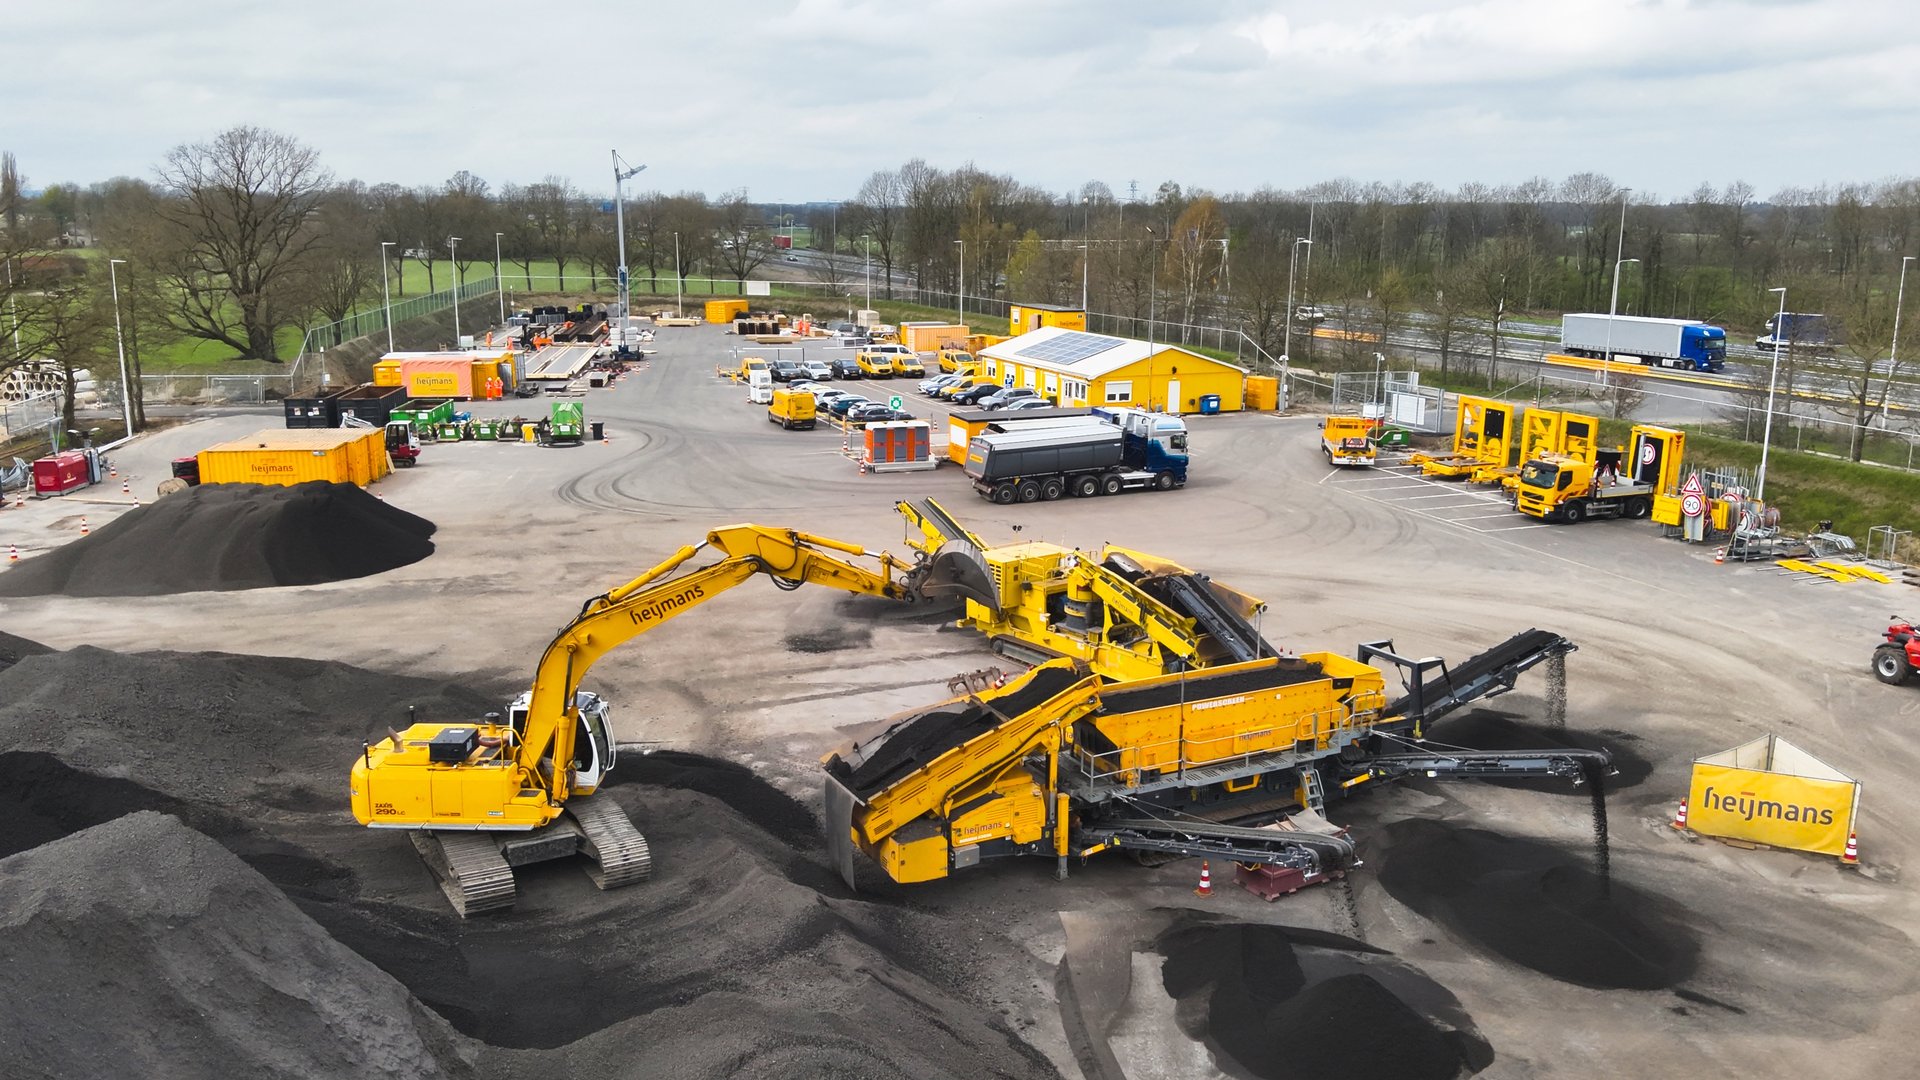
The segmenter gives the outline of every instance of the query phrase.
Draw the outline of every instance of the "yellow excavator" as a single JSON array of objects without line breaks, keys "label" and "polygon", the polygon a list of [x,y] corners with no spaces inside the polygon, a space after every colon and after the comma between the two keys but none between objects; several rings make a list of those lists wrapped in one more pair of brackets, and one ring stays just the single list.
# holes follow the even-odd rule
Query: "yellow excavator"
[{"label": "yellow excavator", "polygon": [[[617,749],[604,700],[579,688],[592,665],[612,649],[762,573],[786,591],[810,584],[903,601],[950,594],[981,577],[977,567],[946,568],[941,557],[924,555],[914,563],[845,542],[794,531],[743,524],[719,528],[638,577],[588,601],[542,653],[531,689],[510,705],[506,721],[491,713],[484,722],[419,722],[364,748],[351,773],[351,804],[356,820],[372,828],[406,830],[461,916],[508,908],[514,901],[513,867],[580,853],[592,860],[589,875],[602,890],[632,884],[651,873],[651,858],[645,839],[615,802],[593,797],[616,761]],[[724,557],[702,567],[684,568],[709,547]],[[842,556],[872,560],[871,569]]]}]

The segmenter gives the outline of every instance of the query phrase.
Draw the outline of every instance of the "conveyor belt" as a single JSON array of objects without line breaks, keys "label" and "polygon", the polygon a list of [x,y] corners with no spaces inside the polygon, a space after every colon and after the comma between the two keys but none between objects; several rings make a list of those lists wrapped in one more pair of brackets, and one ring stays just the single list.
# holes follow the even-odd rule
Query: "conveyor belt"
[{"label": "conveyor belt", "polygon": [[1519,674],[1544,661],[1574,651],[1577,647],[1563,636],[1535,628],[1521,633],[1455,666],[1442,665],[1440,678],[1430,679],[1410,662],[1383,651],[1376,654],[1398,660],[1413,676],[1414,684],[1407,695],[1388,704],[1386,716],[1400,715],[1431,721],[1483,696],[1496,695],[1512,689]]},{"label": "conveyor belt", "polygon": [[1275,655],[1275,650],[1263,640],[1250,622],[1223,603],[1211,588],[1204,574],[1168,575],[1158,582],[1166,591],[1172,607],[1193,619],[1225,649],[1232,662],[1238,663]]},{"label": "conveyor belt", "polygon": [[1207,823],[1153,819],[1103,820],[1081,827],[1075,839],[1095,843],[1107,843],[1122,849],[1163,852],[1194,857],[1206,857],[1251,864],[1287,866],[1309,872],[1329,872],[1346,869],[1354,864],[1355,845],[1345,837],[1322,833],[1228,826]]}]

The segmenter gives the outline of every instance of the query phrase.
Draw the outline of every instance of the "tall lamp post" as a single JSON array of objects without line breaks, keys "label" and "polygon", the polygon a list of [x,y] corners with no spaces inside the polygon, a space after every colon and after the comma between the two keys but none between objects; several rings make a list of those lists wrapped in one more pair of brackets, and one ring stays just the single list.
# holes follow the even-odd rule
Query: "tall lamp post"
[{"label": "tall lamp post", "polygon": [[456,273],[456,283],[453,290],[453,319],[454,345],[456,349],[460,346],[459,308],[461,282],[458,268],[457,251],[457,244],[462,238],[450,235],[449,240],[450,258],[453,262]]},{"label": "tall lamp post", "polygon": [[1289,274],[1282,362],[1290,361],[1291,325],[1294,313],[1294,277],[1300,247],[1304,245],[1310,247],[1313,242],[1310,238],[1295,238],[1290,251]]},{"label": "tall lamp post", "polygon": [[[1766,416],[1763,428],[1763,447],[1756,484],[1755,500],[1763,503],[1771,438],[1770,437],[1774,411],[1775,388],[1780,358],[1781,335],[1776,331],[1766,410]],[[1776,327],[1784,327],[1784,321],[1786,289],[1782,287],[1767,290],[1779,294],[1779,319],[1776,323]]]},{"label": "tall lamp post", "polygon": [[388,342],[388,353],[393,352],[395,348],[394,343],[388,275],[388,269],[387,248],[396,246],[396,242],[381,242],[380,246],[381,250],[380,255],[382,267],[383,295],[383,304]]},{"label": "tall lamp post", "polygon": [[958,267],[958,283],[956,291],[956,297],[959,317],[958,323],[965,326],[964,307],[964,279],[965,271],[964,240],[953,241],[959,246]]},{"label": "tall lamp post", "polygon": [[1881,411],[1883,427],[1887,425],[1887,416],[1892,382],[1897,366],[1898,346],[1904,297],[1904,289],[1908,264],[1916,260],[1916,256],[1904,256],[1902,260],[1896,304],[1896,309],[1887,378],[1883,388]]},{"label": "tall lamp post", "polygon": [[621,309],[620,342],[624,348],[630,305],[629,273],[626,259],[624,239],[624,202],[622,185],[624,180],[633,177],[648,167],[644,164],[623,169],[623,162],[617,151],[611,151],[615,180],[615,199],[618,260],[617,275]]},{"label": "tall lamp post", "polygon": [[[120,306],[117,288],[117,265],[125,263],[124,259],[110,259],[109,263],[112,298],[115,311],[116,340],[122,389],[124,434],[129,436],[133,434],[130,399],[129,375],[125,355]],[[70,385],[68,391],[71,396],[73,389]]]},{"label": "tall lamp post", "polygon": [[1620,278],[1623,265],[1627,263],[1639,263],[1638,257],[1630,259],[1617,259],[1613,277],[1612,292],[1607,328],[1605,354],[1603,360],[1601,385],[1605,389],[1609,384],[1609,374],[1613,356],[1611,349],[1614,321],[1617,311]]},{"label": "tall lamp post", "polygon": [[1090,226],[1091,198],[1083,195],[1082,201],[1084,213],[1083,218],[1083,270],[1082,309],[1083,319],[1088,309],[1089,303]]},{"label": "tall lamp post", "polygon": [[499,302],[499,319],[502,326],[506,324],[503,283],[501,271],[501,239],[504,233],[496,231],[494,235],[496,240],[495,277],[496,291]]},{"label": "tall lamp post", "polygon": [[[1155,304],[1157,297],[1157,249],[1150,249],[1150,272],[1148,342],[1149,346],[1149,364],[1154,350],[1154,340],[1156,309]],[[1150,237],[1159,238],[1152,226],[1146,226],[1145,230]],[[1151,377],[1150,375],[1149,390],[1149,400],[1151,392]]]}]

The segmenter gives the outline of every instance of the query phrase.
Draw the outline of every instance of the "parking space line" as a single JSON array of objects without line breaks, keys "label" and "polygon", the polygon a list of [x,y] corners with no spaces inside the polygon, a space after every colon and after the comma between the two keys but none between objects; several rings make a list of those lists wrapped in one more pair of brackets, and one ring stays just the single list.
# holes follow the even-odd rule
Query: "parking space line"
[{"label": "parking space line", "polygon": [[1448,519],[1455,521],[1464,521],[1487,520],[1497,518],[1511,518],[1513,511],[1508,513],[1480,515],[1471,517]]},{"label": "parking space line", "polygon": [[1472,492],[1448,492],[1438,494],[1408,497],[1397,501],[1406,502],[1419,501],[1429,499],[1468,498],[1477,501],[1486,501],[1486,496],[1480,493]]},{"label": "parking space line", "polygon": [[1543,528],[1552,527],[1547,523],[1535,523],[1531,524],[1519,525],[1506,528],[1484,528],[1474,527],[1479,531],[1485,533],[1492,533],[1508,531],[1515,531],[1525,529]]}]

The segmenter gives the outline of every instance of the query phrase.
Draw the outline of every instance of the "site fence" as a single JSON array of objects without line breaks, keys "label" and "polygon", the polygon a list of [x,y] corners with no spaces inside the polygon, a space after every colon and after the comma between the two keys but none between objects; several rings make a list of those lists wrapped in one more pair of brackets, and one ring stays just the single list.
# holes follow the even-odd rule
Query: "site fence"
[{"label": "site fence", "polygon": [[34,441],[43,438],[51,442],[57,433],[57,426],[61,418],[61,394],[53,391],[42,391],[20,400],[0,403],[0,443],[11,444]]}]

